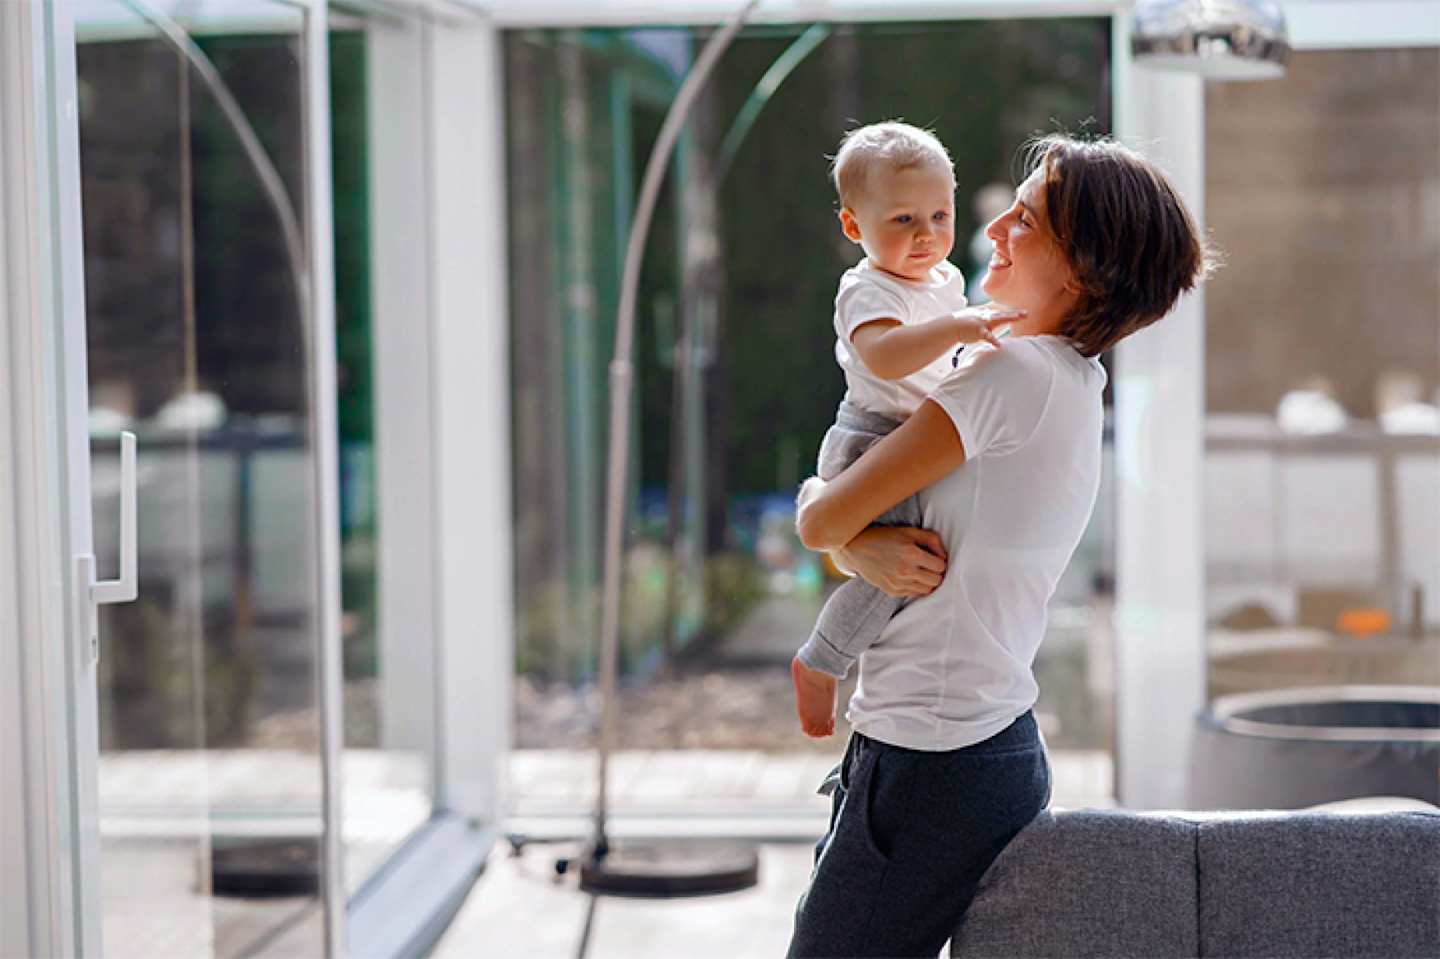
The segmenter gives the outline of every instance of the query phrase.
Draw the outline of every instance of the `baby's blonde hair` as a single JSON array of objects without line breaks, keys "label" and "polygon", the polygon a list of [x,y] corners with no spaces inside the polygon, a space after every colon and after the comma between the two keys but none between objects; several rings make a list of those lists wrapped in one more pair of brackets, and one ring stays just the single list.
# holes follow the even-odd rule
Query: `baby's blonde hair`
[{"label": "baby's blonde hair", "polygon": [[942,167],[953,176],[953,163],[944,146],[933,133],[900,121],[887,121],[861,127],[846,133],[832,162],[831,173],[842,205],[849,206],[864,194],[873,174],[881,170],[892,172],[932,164]]}]

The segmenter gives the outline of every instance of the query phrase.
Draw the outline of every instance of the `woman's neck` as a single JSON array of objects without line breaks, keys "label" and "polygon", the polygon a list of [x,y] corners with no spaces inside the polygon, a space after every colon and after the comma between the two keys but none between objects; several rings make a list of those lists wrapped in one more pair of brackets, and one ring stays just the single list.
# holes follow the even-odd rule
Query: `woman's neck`
[{"label": "woman's neck", "polygon": [[1039,312],[1030,311],[1026,317],[1010,325],[1010,336],[1031,336],[1059,334],[1065,315],[1064,310],[1052,309],[1047,309]]},{"label": "woman's neck", "polygon": [[[1061,288],[1038,307],[1025,307],[1025,319],[1009,326],[1009,336],[1021,337],[1060,336],[1060,329],[1076,305],[1079,295],[1067,288]],[[995,301],[996,307],[1014,307],[1015,304]]]}]

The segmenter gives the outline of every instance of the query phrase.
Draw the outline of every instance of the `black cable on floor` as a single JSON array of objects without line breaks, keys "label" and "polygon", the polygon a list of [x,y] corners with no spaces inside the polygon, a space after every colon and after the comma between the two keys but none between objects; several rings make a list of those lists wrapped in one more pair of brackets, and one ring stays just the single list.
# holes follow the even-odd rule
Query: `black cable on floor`
[{"label": "black cable on floor", "polygon": [[578,948],[577,959],[586,959],[594,917],[598,906],[599,896],[591,893],[584,924]]}]

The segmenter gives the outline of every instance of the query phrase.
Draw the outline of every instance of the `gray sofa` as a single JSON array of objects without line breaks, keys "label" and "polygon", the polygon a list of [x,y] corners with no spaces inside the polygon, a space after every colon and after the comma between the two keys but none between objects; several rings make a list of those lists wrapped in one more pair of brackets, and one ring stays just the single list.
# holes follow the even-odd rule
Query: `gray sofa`
[{"label": "gray sofa", "polygon": [[971,908],[951,944],[952,957],[1133,957],[1147,959],[1191,957],[1440,957],[1440,815],[1421,812],[1343,814],[1330,812],[1153,814],[1082,810],[1044,813],[1016,837],[987,872]]}]

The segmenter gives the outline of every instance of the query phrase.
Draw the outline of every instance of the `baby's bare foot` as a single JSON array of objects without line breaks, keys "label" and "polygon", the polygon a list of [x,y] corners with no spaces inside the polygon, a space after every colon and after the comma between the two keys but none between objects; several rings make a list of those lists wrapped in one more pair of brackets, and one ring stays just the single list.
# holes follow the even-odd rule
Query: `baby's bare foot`
[{"label": "baby's bare foot", "polygon": [[822,738],[833,734],[835,723],[837,680],[833,677],[805,666],[797,656],[791,661],[792,680],[795,688],[797,709],[802,729],[806,735],[816,738]]}]

